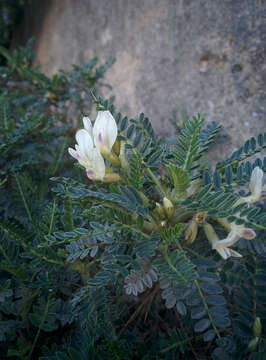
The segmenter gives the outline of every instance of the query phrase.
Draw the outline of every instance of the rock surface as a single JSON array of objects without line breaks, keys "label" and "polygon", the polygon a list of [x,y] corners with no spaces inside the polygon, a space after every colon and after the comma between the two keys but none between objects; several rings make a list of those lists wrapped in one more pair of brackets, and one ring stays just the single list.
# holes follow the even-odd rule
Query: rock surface
[{"label": "rock surface", "polygon": [[117,108],[130,116],[134,116],[143,111],[152,121],[156,132],[163,136],[173,136],[173,129],[168,120],[175,109],[180,112],[183,108],[191,115],[200,112],[205,113],[207,122],[215,121],[222,124],[228,136],[223,143],[217,146],[213,158],[222,159],[243,144],[248,138],[265,130],[266,106],[266,0],[144,0],[47,0],[43,2],[33,0],[26,12],[24,23],[18,31],[18,36],[22,40],[32,35],[36,36],[36,61],[44,72],[50,75],[61,69],[69,69],[72,64],[88,60],[97,55],[102,62],[112,56],[116,58],[116,62],[106,73],[105,82],[110,84],[113,88],[111,92],[106,89],[105,96],[115,95]]}]

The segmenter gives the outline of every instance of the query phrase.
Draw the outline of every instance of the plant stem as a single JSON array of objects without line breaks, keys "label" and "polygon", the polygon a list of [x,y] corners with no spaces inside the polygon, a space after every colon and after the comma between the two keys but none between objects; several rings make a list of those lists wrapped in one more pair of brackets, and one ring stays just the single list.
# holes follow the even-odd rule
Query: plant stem
[{"label": "plant stem", "polygon": [[256,255],[255,260],[255,265],[256,265],[255,269],[253,285],[254,285],[253,290],[253,311],[254,319],[256,319],[257,301],[256,303],[257,297],[257,292],[256,288],[257,284],[257,280],[258,264],[258,258]]},{"label": "plant stem", "polygon": [[[220,335],[218,330],[215,324],[212,316],[209,310],[208,304],[207,303],[202,292],[200,285],[198,281],[199,280],[194,280],[195,283],[201,298],[207,313],[213,328],[218,338],[220,339]],[[178,246],[182,251],[183,249],[182,247],[179,243]]]},{"label": "plant stem", "polygon": [[52,211],[52,214],[49,226],[49,230],[48,235],[50,235],[52,231],[54,223],[54,217],[56,209],[56,200],[54,199]]},{"label": "plant stem", "polygon": [[164,197],[166,196],[165,191],[162,186],[160,182],[149,168],[147,168],[147,171],[150,176],[151,177],[153,181],[156,185],[161,195]]},{"label": "plant stem", "polygon": [[19,191],[19,192],[23,201],[25,209],[29,219],[31,222],[32,224],[33,222],[32,217],[27,203],[25,197],[20,183],[17,175],[16,174],[14,175]]},{"label": "plant stem", "polygon": [[183,282],[186,283],[188,282],[186,278],[183,276],[181,272],[177,270],[173,264],[172,264],[167,252],[167,248],[166,246],[163,250],[164,255],[167,262],[170,268],[176,273],[177,273],[180,278],[182,278]]},{"label": "plant stem", "polygon": [[64,154],[64,152],[66,147],[67,141],[66,139],[63,143],[59,152],[59,156],[58,156],[54,167],[51,172],[52,175],[54,175],[58,169],[59,165]]},{"label": "plant stem", "polygon": [[190,337],[185,339],[181,341],[175,343],[167,347],[160,351],[160,353],[164,353],[170,351],[168,350],[172,350],[172,349],[188,342],[194,339],[194,337],[192,336]]},{"label": "plant stem", "polygon": [[49,306],[50,304],[51,294],[49,294],[45,309],[42,320],[35,337],[31,349],[28,359],[30,360],[35,347],[39,337],[41,329],[45,321],[48,314]]},{"label": "plant stem", "polygon": [[198,281],[199,280],[196,280],[194,281],[196,285],[198,290],[203,303],[206,310],[211,323],[214,330],[218,338],[220,339],[221,337],[217,328],[215,324],[212,316],[209,310],[208,304],[207,303],[202,292],[200,285]]}]

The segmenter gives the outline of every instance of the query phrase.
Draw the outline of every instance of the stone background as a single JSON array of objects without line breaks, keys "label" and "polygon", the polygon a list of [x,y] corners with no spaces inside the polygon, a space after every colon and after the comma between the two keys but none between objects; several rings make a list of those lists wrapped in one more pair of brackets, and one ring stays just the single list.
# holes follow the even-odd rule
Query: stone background
[{"label": "stone background", "polygon": [[32,0],[31,5],[27,7],[24,22],[17,29],[15,42],[22,42],[33,34],[36,38],[36,62],[46,74],[51,75],[61,69],[69,69],[72,64],[87,61],[97,55],[102,63],[111,56],[116,58],[116,62],[106,73],[105,82],[112,85],[112,91],[105,90],[105,96],[115,95],[118,108],[131,117],[143,111],[151,120],[157,133],[165,137],[174,136],[173,129],[168,121],[174,110],[186,109],[190,116],[198,112],[205,113],[207,122],[216,121],[223,125],[225,131],[228,136],[223,144],[218,145],[211,156],[216,159],[222,159],[240,146],[246,139],[265,130],[266,100],[266,0],[109,0]]}]

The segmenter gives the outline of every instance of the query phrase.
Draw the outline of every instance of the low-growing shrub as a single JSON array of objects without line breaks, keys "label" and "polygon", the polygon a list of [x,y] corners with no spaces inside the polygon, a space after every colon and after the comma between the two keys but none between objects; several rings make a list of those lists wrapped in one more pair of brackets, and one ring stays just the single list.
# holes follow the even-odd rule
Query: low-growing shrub
[{"label": "low-growing shrub", "polygon": [[[114,105],[91,93],[98,112],[93,126],[87,114],[90,108],[89,90],[103,73],[104,67],[94,71],[95,61],[83,67],[75,67],[71,73],[64,72],[49,79],[24,61],[21,48],[16,54],[6,53],[9,65],[1,70],[1,147],[0,170],[1,181],[0,198],[0,274],[1,278],[0,301],[0,344],[1,358],[28,359],[69,359],[263,359],[265,355],[266,297],[265,292],[266,273],[265,220],[263,174],[266,168],[266,161],[260,158],[266,143],[266,133],[249,140],[229,158],[212,166],[205,160],[209,145],[214,142],[220,130],[220,126],[213,124],[204,127],[202,115],[185,119],[182,129],[174,144],[159,138],[154,134],[151,123],[143,113],[131,120],[116,111]],[[72,101],[83,116],[83,129],[77,131],[75,148],[73,134],[66,121],[66,111]]]}]

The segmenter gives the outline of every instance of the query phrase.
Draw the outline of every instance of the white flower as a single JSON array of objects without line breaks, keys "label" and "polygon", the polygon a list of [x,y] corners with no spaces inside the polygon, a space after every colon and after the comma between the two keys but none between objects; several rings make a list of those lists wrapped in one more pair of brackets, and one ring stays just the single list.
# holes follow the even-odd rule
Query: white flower
[{"label": "white flower", "polygon": [[115,120],[109,111],[99,111],[93,127],[89,118],[84,116],[83,119],[84,129],[79,130],[76,134],[77,145],[75,145],[75,149],[69,148],[68,150],[71,156],[78,160],[81,165],[85,167],[89,178],[95,180],[103,180],[105,176],[105,164],[101,152],[106,154],[110,153],[117,136],[117,126]]},{"label": "white flower", "polygon": [[86,168],[87,175],[89,179],[96,180],[103,180],[105,173],[105,165],[104,160],[98,148],[94,146],[91,136],[87,130],[81,128],[76,134],[77,145],[75,145],[75,150],[71,148],[68,149],[70,155],[76,159],[77,159],[80,164]]},{"label": "white flower", "polygon": [[251,174],[251,176],[249,186],[251,193],[251,195],[242,198],[243,201],[248,203],[250,204],[258,201],[261,199],[263,188],[263,177],[264,173],[262,169],[258,166],[256,166],[253,170]]},{"label": "white flower", "polygon": [[226,238],[222,240],[216,239],[215,240],[212,245],[212,249],[215,249],[225,260],[229,257],[231,256],[238,257],[242,257],[242,255],[231,249],[228,247],[237,243],[240,238],[244,238],[248,240],[250,240],[256,237],[256,234],[254,230],[250,228],[245,228],[244,225],[238,225],[232,222],[231,226],[231,230]]},{"label": "white flower", "polygon": [[250,228],[246,228],[242,223],[242,225],[238,225],[234,222],[230,224],[231,228],[231,232],[230,230],[228,237],[231,233],[232,234],[239,237],[237,238],[244,238],[248,240],[250,240],[256,237],[256,234],[254,230]]},{"label": "white flower", "polygon": [[[253,239],[257,236],[254,230],[250,228],[246,228],[244,224],[239,225],[234,222],[230,223],[224,218],[217,218],[216,220],[221,224],[229,231],[228,235],[224,240],[220,240],[214,231],[206,227],[205,232],[214,249],[225,259],[231,256],[241,257],[241,255],[235,251],[228,247],[233,245],[241,238],[249,240]],[[253,169],[251,176],[249,187],[250,189],[251,195],[244,197],[240,199],[235,203],[234,207],[241,203],[247,202],[245,203],[251,204],[261,199],[263,191],[263,172],[258,166]],[[208,232],[213,235],[207,235]],[[235,215],[238,216],[239,212]]]},{"label": "white flower", "polygon": [[212,249],[216,250],[224,260],[225,260],[232,256],[235,257],[241,257],[243,256],[236,251],[228,247],[231,245],[232,245],[240,239],[233,234],[229,235],[228,236],[225,240],[219,240],[217,236],[216,240],[215,238],[212,244]]},{"label": "white flower", "polygon": [[[235,222],[229,223],[226,218],[215,218],[228,232],[229,230],[229,235],[227,236],[235,235],[239,238],[244,238],[248,240],[255,238],[256,234],[254,230],[250,228],[246,228],[243,224],[239,225],[238,226]],[[235,215],[239,215],[239,213]]]},{"label": "white flower", "polygon": [[[117,137],[117,125],[115,120],[111,113],[108,111],[99,111],[93,127],[92,131],[95,144],[100,150],[102,154],[108,154],[110,153],[115,142]],[[90,130],[91,128],[91,123],[90,125]]]},{"label": "white flower", "polygon": [[233,245],[239,240],[239,236],[235,233],[231,232],[229,233],[227,238],[223,240],[220,240],[214,229],[210,224],[206,223],[203,226],[206,235],[208,239],[212,246],[212,249],[216,250],[224,260],[225,260],[232,256],[235,257],[242,257],[242,255],[235,251],[228,247]]},{"label": "white flower", "polygon": [[[240,238],[244,238],[250,240],[256,237],[256,234],[254,230],[250,228],[246,228],[243,224],[238,226],[236,223],[230,223],[224,218],[219,218],[217,219],[226,229],[230,230],[226,239],[220,240],[217,235],[213,235],[213,241],[209,241],[212,243],[212,249],[214,249],[225,259],[231,256],[239,257],[243,256],[228,247],[237,243]],[[205,230],[206,236],[207,234]]]}]

